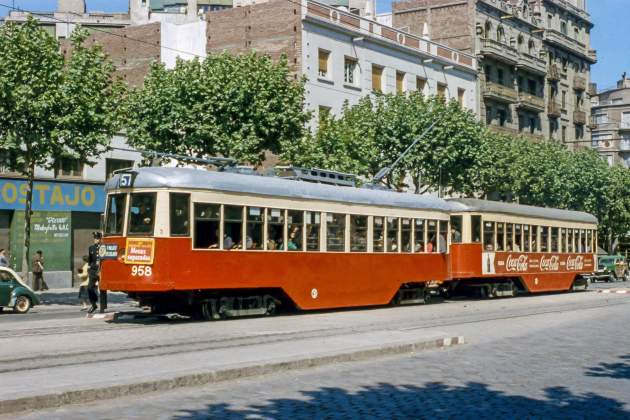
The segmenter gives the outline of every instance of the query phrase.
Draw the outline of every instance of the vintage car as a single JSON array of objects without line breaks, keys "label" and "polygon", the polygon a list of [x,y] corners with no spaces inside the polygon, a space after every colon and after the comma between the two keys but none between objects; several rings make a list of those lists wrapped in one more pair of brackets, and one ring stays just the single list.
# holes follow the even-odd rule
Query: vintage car
[{"label": "vintage car", "polygon": [[0,312],[5,308],[12,308],[14,312],[23,314],[28,312],[34,306],[40,303],[38,296],[34,292],[20,277],[16,272],[9,268],[5,267],[0,267]]},{"label": "vintage car", "polygon": [[597,270],[593,276],[593,280],[606,281],[610,282],[619,281],[626,281],[630,280],[630,274],[626,260],[622,255],[607,255],[598,257]]}]

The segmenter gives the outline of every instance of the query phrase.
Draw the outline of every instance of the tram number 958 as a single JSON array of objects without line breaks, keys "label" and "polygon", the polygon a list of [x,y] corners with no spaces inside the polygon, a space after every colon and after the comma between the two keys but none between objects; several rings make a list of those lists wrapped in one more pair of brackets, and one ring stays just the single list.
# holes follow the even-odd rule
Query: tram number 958
[{"label": "tram number 958", "polygon": [[134,276],[139,276],[143,277],[147,276],[147,277],[152,275],[152,268],[151,266],[133,265],[131,268],[131,275]]}]

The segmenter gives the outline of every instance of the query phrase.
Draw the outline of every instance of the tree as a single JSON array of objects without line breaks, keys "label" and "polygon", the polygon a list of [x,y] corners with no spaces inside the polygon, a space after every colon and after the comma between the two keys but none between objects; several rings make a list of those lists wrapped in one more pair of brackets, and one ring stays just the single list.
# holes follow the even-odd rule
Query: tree
[{"label": "tree", "polygon": [[163,64],[154,63],[142,87],[131,92],[126,109],[126,126],[130,143],[137,148],[161,152],[183,154],[197,157],[221,155],[258,165],[263,160],[265,151],[279,152],[281,143],[298,141],[304,134],[304,127],[310,116],[304,110],[304,81],[293,81],[285,57],[275,64],[269,57],[252,54],[234,56],[224,53],[207,57],[203,62],[198,60],[186,61],[178,60],[174,69],[166,69]]},{"label": "tree", "polygon": [[30,224],[32,212],[32,197],[35,167],[52,168],[59,158],[67,156],[83,159],[90,165],[89,159],[103,152],[116,130],[118,103],[122,95],[122,86],[113,80],[114,67],[98,47],[87,48],[82,45],[88,33],[79,29],[74,32],[70,40],[71,52],[68,57],[64,56],[56,39],[38,25],[36,20],[31,18],[24,24],[8,23],[0,29],[0,146],[10,157],[10,168],[26,177],[27,181],[25,212],[24,249],[22,261],[22,273],[25,279],[29,268]]}]

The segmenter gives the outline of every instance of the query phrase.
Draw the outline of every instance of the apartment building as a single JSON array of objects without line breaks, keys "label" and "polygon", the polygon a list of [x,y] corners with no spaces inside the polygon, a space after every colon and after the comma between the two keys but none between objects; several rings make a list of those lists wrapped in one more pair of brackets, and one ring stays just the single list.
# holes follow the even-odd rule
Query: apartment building
[{"label": "apartment building", "polygon": [[597,87],[593,85],[592,110],[592,145],[610,165],[620,164],[630,169],[630,81],[624,73],[615,88],[603,90],[597,94]]},{"label": "apartment building", "polygon": [[295,78],[306,76],[306,106],[315,113],[314,126],[318,117],[326,113],[340,114],[345,103],[352,105],[362,97],[376,92],[391,93],[419,90],[428,95],[434,94],[456,99],[466,108],[475,111],[477,107],[476,79],[477,63],[474,56],[396,29],[350,12],[343,7],[335,7],[315,1],[305,0],[301,4],[280,0],[206,14],[208,33],[208,52],[228,51],[237,53],[255,50],[278,58],[283,54],[287,56]]},{"label": "apartment building", "polygon": [[480,72],[478,82],[478,113],[492,130],[509,134],[521,134],[537,139],[548,138],[563,142],[570,148],[589,144],[590,132],[586,124],[586,116],[590,110],[586,91],[590,78],[590,67],[596,60],[595,52],[589,48],[591,22],[583,0],[400,0],[393,2],[392,23],[395,28],[407,28],[410,32],[430,36],[432,40],[474,55],[478,58]]}]

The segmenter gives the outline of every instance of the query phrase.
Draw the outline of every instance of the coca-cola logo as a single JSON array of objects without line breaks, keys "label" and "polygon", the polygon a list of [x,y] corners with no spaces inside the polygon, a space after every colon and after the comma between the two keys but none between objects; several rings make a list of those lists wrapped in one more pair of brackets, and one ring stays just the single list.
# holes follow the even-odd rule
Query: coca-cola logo
[{"label": "coca-cola logo", "polygon": [[558,271],[559,269],[559,263],[560,259],[559,256],[553,256],[546,258],[543,256],[541,257],[539,266],[541,271]]},{"label": "coca-cola logo", "polygon": [[569,256],[566,261],[566,266],[567,270],[582,270],[584,267],[584,257],[582,256],[577,256],[573,257]]},{"label": "coca-cola logo", "polygon": [[528,255],[520,255],[515,257],[511,254],[509,254],[506,261],[506,270],[509,272],[526,272],[528,269]]}]

